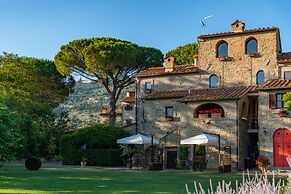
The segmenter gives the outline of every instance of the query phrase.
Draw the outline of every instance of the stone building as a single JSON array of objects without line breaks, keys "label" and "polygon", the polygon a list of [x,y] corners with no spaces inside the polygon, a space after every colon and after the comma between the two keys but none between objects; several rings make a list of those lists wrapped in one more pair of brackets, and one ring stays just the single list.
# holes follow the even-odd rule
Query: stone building
[{"label": "stone building", "polygon": [[[131,106],[136,103],[137,111],[130,114],[130,118],[137,121],[135,129],[140,133],[152,135],[161,142],[161,150],[164,168],[175,168],[177,160],[177,149],[180,145],[181,140],[203,133],[219,134],[221,138],[227,142],[221,146],[221,163],[224,162],[223,157],[228,156],[233,169],[241,169],[248,168],[260,154],[268,156],[272,167],[282,167],[287,166],[285,155],[291,155],[291,113],[285,113],[282,109],[286,110],[282,98],[283,94],[291,91],[291,53],[283,53],[281,48],[280,35],[279,29],[275,27],[246,30],[243,22],[236,20],[231,26],[233,31],[198,36],[198,56],[195,56],[195,64],[181,65],[175,65],[175,58],[165,58],[165,66],[150,68],[136,75],[137,100],[131,101]],[[190,150],[190,158],[195,159],[204,159],[207,163],[207,168],[218,168],[218,146],[202,146],[194,145]]]}]

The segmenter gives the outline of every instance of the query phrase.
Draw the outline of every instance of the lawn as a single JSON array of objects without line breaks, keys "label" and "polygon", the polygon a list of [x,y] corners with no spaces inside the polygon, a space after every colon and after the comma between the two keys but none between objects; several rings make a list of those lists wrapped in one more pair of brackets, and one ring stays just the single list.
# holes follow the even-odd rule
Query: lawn
[{"label": "lawn", "polygon": [[160,172],[156,172],[143,170],[111,170],[98,167],[92,167],[84,168],[65,166],[61,167],[47,166],[44,165],[39,171],[27,171],[24,166],[19,164],[5,164],[0,170],[0,193],[32,193],[36,194],[51,193],[86,193],[109,194],[159,194],[178,194],[185,193],[185,183],[191,186],[191,190],[193,190],[193,180],[200,182],[204,185],[209,185],[209,178],[211,178],[213,182],[224,179],[228,181],[235,182],[236,179],[241,179],[242,177],[241,173],[234,173],[222,174],[206,172],[168,172],[164,171]]}]

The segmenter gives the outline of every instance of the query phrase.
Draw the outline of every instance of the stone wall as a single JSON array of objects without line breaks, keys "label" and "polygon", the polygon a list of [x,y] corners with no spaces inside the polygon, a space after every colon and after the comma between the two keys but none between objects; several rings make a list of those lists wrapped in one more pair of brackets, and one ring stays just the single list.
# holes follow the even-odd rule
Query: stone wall
[{"label": "stone wall", "polygon": [[[135,123],[136,113],[136,107],[134,103],[128,103],[122,102],[121,109],[122,107],[122,125],[125,126],[129,125],[133,123]],[[128,105],[132,106],[132,110],[127,110],[126,111],[125,106]],[[131,120],[131,123],[127,123],[130,122],[126,120]]]},{"label": "stone wall", "polygon": [[[140,123],[139,129],[141,132],[149,135],[154,134],[156,139],[162,139],[163,147],[180,147],[180,140],[188,138],[205,132],[210,133],[220,134],[222,139],[226,140],[226,145],[230,145],[232,149],[232,166],[236,168],[237,156],[237,122],[236,124],[237,116],[237,106],[236,101],[214,102],[222,106],[225,112],[225,117],[219,118],[210,118],[204,119],[198,118],[194,118],[194,112],[196,108],[205,103],[181,103],[177,102],[178,99],[167,99],[163,100],[150,100],[144,101],[144,117],[142,120],[145,122]],[[218,147],[208,146],[207,152],[208,168],[217,169],[218,159]],[[165,106],[174,106],[174,121],[168,121],[165,117]],[[243,163],[243,160],[240,161],[240,167]],[[167,132],[172,132],[172,133],[167,136]],[[163,139],[164,135],[167,138]]]},{"label": "stone wall", "polygon": [[196,73],[192,73],[190,74],[182,74],[163,76],[149,77],[139,78],[138,85],[139,92],[138,95],[139,97],[143,97],[144,93],[144,86],[145,82],[151,82],[152,84],[152,90],[154,91],[169,90],[186,89],[197,88],[195,89],[204,88],[209,88],[209,82],[208,80],[209,74],[201,73],[200,74]]},{"label": "stone wall", "polygon": [[[274,31],[267,31],[265,32],[258,32],[250,34],[234,34],[227,36],[220,37],[210,38],[199,40],[199,67],[202,69],[206,69],[210,63],[212,65],[209,69],[209,74],[216,74],[220,79],[220,86],[250,85],[256,85],[256,75],[259,70],[264,70],[266,79],[273,79],[278,78],[277,58],[277,54],[279,50],[280,44],[278,38],[278,32]],[[246,42],[250,37],[254,37],[258,43],[258,48],[259,56],[255,57],[251,57],[245,53],[245,48]],[[228,52],[229,60],[225,61],[221,61],[217,58],[216,49],[218,45],[222,40],[228,42]],[[267,64],[267,60],[271,61]]]},{"label": "stone wall", "polygon": [[[273,135],[275,130],[279,128],[286,128],[290,130],[291,130],[291,113],[289,110],[289,115],[286,117],[280,117],[278,114],[278,109],[270,109],[269,106],[269,92],[260,92],[260,95],[258,99],[259,103],[258,117],[259,123],[259,148],[260,154],[266,155],[270,160],[271,164],[271,168],[272,167],[274,166],[273,155]],[[270,91],[273,92],[280,93],[291,92],[291,90],[279,90],[275,91]]]}]

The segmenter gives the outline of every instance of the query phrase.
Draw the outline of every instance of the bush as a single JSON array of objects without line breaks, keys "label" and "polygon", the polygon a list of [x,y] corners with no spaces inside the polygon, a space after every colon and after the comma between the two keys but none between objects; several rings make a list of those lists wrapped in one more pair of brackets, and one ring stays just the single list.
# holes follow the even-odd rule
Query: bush
[{"label": "bush", "polygon": [[189,155],[189,145],[181,145],[178,149],[178,158],[179,160],[177,166],[178,169],[184,169],[186,164],[186,160],[188,159]]},{"label": "bush", "polygon": [[60,153],[64,158],[63,162],[66,164],[80,164],[82,156],[87,158],[88,165],[114,166],[121,165],[120,153],[121,154],[118,146],[116,140],[123,137],[128,136],[128,133],[118,126],[113,125],[109,125],[95,124],[95,125],[81,129],[77,131],[67,135],[63,136],[61,143],[61,149]]}]

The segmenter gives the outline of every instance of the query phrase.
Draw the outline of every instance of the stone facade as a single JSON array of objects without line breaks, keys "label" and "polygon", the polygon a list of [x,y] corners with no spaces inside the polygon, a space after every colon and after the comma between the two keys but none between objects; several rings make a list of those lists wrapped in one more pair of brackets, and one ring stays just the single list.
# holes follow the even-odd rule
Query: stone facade
[{"label": "stone facade", "polygon": [[[291,129],[291,123],[290,116],[282,118],[275,114],[279,109],[269,109],[269,88],[274,93],[285,93],[291,90],[291,80],[280,80],[286,71],[291,71],[291,62],[286,54],[282,65],[278,58],[282,55],[279,31],[279,28],[266,28],[250,30],[246,30],[243,22],[237,21],[232,24],[233,32],[229,32],[209,35],[198,36],[198,59],[196,64],[181,67],[175,66],[173,59],[165,59],[165,68],[152,68],[136,76],[137,100],[137,122],[135,130],[141,133],[152,135],[162,143],[164,168],[168,168],[168,152],[176,151],[179,146],[181,140],[203,133],[219,134],[226,144],[221,147],[221,155],[226,154],[222,151],[224,146],[231,146],[231,164],[234,169],[240,169],[247,168],[245,160],[248,156],[254,159],[260,154],[266,155],[270,160],[273,168],[273,134],[275,129],[282,128]],[[207,168],[218,169],[218,146],[207,146],[205,158],[208,162]],[[257,40],[257,53],[247,53],[246,48],[249,40]],[[228,44],[228,53],[226,57],[218,56],[218,46],[223,42]],[[207,112],[205,117],[197,111],[206,106],[213,107],[211,111],[216,110],[222,111],[219,116],[213,112]],[[210,77],[214,74],[218,77],[217,86],[210,88]],[[258,83],[258,79],[269,80],[276,79],[277,82]],[[174,113],[169,118],[166,112],[168,106]],[[145,85],[148,81],[152,84],[150,90],[146,90]],[[263,77],[258,77],[258,71],[263,71]],[[193,146],[190,155],[193,160]]]},{"label": "stone facade", "polygon": [[278,113],[278,109],[270,109],[269,106],[269,93],[271,92],[282,93],[291,92],[291,89],[287,90],[280,90],[272,91],[266,92],[268,91],[261,92],[258,98],[259,104],[258,110],[259,114],[258,113],[259,129],[258,131],[259,135],[259,143],[260,153],[266,155],[270,159],[271,165],[272,166],[274,166],[274,162],[273,151],[274,151],[273,144],[273,138],[275,130],[282,128],[286,128],[291,130],[291,114],[290,114],[286,117],[280,117]]},{"label": "stone facade", "polygon": [[[275,29],[271,31],[256,32],[243,34],[239,33],[234,33],[227,36],[204,38],[199,38],[199,50],[198,48],[199,56],[199,67],[202,69],[206,69],[210,64],[211,66],[208,71],[211,74],[215,74],[219,76],[219,84],[222,88],[224,86],[226,87],[236,85],[252,85],[256,84],[256,75],[259,70],[264,70],[266,80],[273,79],[278,79],[278,75],[277,56],[280,51],[280,43],[277,37],[279,36],[279,30]],[[254,57],[246,54],[246,43],[251,38],[255,38],[258,43],[258,56]],[[217,56],[217,46],[222,40],[228,43],[228,59],[224,60],[220,60]]]}]

